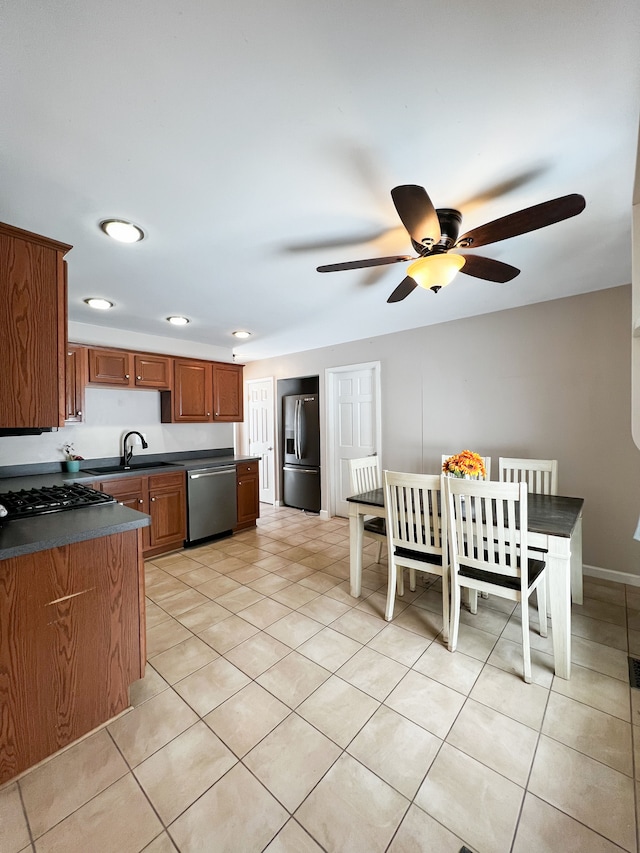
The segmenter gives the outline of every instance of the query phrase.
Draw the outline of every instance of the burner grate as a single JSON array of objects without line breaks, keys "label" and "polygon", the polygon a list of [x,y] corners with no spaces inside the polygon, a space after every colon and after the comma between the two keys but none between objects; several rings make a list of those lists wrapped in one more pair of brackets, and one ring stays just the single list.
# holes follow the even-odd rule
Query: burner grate
[{"label": "burner grate", "polygon": [[0,493],[0,504],[7,510],[7,520],[31,517],[42,514],[116,502],[114,497],[81,484],[69,484],[61,486],[53,486]]}]

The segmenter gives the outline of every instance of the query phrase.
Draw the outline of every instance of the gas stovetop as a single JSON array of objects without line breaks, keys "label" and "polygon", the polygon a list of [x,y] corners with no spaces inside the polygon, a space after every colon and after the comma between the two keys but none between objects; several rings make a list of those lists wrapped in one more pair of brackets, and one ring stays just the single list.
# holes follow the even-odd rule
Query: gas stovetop
[{"label": "gas stovetop", "polygon": [[[0,516],[5,516],[5,520],[29,517],[49,513],[115,502],[115,498],[109,495],[80,484],[70,484],[62,486],[53,486],[5,492],[0,494]],[[1,511],[3,507],[6,511],[6,515]]]}]

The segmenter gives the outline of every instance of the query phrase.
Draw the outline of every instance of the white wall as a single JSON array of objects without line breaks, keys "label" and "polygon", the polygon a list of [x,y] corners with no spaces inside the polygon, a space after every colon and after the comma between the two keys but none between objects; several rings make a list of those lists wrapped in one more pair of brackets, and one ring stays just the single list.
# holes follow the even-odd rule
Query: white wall
[{"label": "white wall", "polygon": [[[584,562],[589,565],[640,575],[640,544],[632,539],[640,511],[640,454],[631,436],[631,286],[626,286],[252,363],[245,367],[246,380],[270,376],[280,378],[317,374],[323,377],[325,368],[380,360],[382,384],[382,465],[387,468],[409,471],[437,472],[441,453],[468,448],[492,457],[495,471],[499,455],[559,459],[559,493],[584,497]],[[327,509],[326,436],[323,442],[323,509]],[[421,310],[418,293],[413,295],[417,311]]]},{"label": "white wall", "polygon": [[233,447],[234,441],[234,424],[161,424],[160,419],[160,393],[150,390],[87,387],[85,391],[84,423],[75,425],[69,425],[55,432],[34,436],[12,436],[0,438],[0,465],[23,464],[63,460],[62,444],[72,443],[77,453],[86,458],[120,457],[122,451],[122,437],[131,429],[145,433],[149,447],[145,452],[140,446],[134,446],[135,457],[147,454]]}]

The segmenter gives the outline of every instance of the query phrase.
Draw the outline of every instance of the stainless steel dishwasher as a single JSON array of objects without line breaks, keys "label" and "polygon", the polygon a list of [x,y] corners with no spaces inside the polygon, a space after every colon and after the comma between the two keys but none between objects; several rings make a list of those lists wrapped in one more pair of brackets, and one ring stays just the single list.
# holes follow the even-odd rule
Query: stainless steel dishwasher
[{"label": "stainless steel dishwasher", "polygon": [[236,526],[237,518],[236,465],[210,466],[187,471],[187,501],[188,509],[187,540],[186,544],[189,545],[206,538],[230,531]]}]

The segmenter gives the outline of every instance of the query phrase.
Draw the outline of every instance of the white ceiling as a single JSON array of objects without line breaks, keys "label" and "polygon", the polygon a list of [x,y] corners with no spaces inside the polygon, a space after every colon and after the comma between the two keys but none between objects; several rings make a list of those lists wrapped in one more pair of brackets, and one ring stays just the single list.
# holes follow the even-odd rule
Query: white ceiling
[{"label": "white ceiling", "polygon": [[[635,0],[538,0],[534,3],[413,0],[227,0],[47,0],[0,0],[0,220],[74,245],[69,260],[69,316],[71,320],[231,347],[233,329],[251,329],[254,337],[234,349],[243,361],[352,340],[631,282],[631,198],[637,147],[640,80],[640,4]],[[400,304],[388,305],[385,299],[405,275],[406,264],[321,275],[314,268],[327,263],[412,251],[389,196],[390,188],[403,182],[424,185],[436,207],[457,207],[463,212],[463,231],[532,204],[577,191],[586,197],[587,209],[576,218],[482,249],[482,253],[523,269],[510,284],[492,284],[461,274],[438,295],[418,289]],[[139,223],[149,236],[136,245],[115,244],[102,234],[97,223],[108,217],[123,217]],[[95,294],[114,300],[116,308],[107,314],[90,310],[81,300]],[[173,329],[163,318],[180,313],[193,319],[187,329]]]}]

